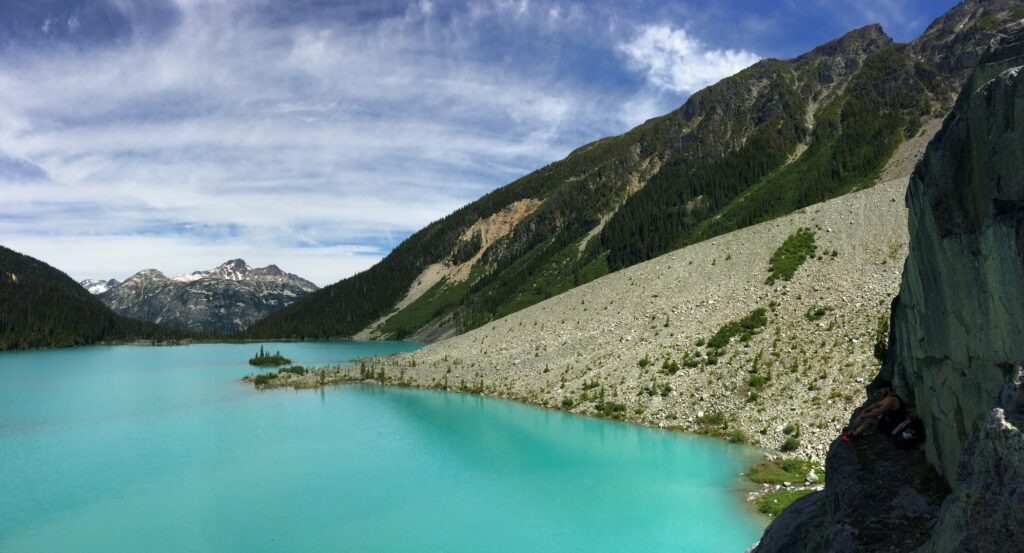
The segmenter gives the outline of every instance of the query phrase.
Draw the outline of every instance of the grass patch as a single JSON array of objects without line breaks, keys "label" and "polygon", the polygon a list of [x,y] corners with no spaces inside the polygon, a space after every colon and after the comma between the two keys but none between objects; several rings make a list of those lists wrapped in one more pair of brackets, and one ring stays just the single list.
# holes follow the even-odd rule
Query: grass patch
[{"label": "grass patch", "polygon": [[469,279],[461,282],[450,282],[446,277],[426,291],[422,296],[386,320],[380,328],[383,335],[399,339],[405,338],[421,328],[432,320],[446,313],[462,302],[469,289]]},{"label": "grass patch", "polygon": [[738,444],[750,444],[750,437],[746,433],[738,429],[736,429],[729,433],[728,437],[728,441]]},{"label": "grass patch", "polygon": [[764,284],[771,285],[778,280],[790,281],[799,267],[809,258],[815,254],[816,248],[814,231],[808,228],[802,227],[795,232],[791,234],[775,252],[770,259],[769,266],[769,275]]},{"label": "grass patch", "polygon": [[716,349],[720,349],[728,345],[732,338],[739,336],[742,341],[747,341],[763,327],[767,325],[767,310],[759,307],[743,318],[737,321],[731,321],[722,326],[707,343],[708,347]]},{"label": "grass patch", "polygon": [[724,426],[727,422],[724,414],[720,412],[709,412],[697,418],[697,422],[704,426]]},{"label": "grass patch", "polygon": [[277,373],[270,373],[268,374],[264,374],[256,375],[253,379],[254,384],[258,387],[264,386],[269,383],[273,380],[277,378]]},{"label": "grass patch", "polygon": [[826,306],[820,306],[816,305],[809,308],[804,315],[805,319],[811,322],[817,321],[826,316],[829,312],[833,311],[833,307],[825,305]]},{"label": "grass patch", "polygon": [[883,315],[878,318],[875,333],[875,344],[873,350],[873,354],[880,364],[885,364],[888,353],[889,326],[889,316]]},{"label": "grass patch", "polygon": [[681,366],[674,360],[665,360],[662,365],[661,372],[667,375],[673,375],[681,370]]},{"label": "grass patch", "polygon": [[767,383],[767,379],[759,374],[752,374],[748,379],[748,384],[751,388],[756,389],[760,389],[764,387]]},{"label": "grass patch", "polygon": [[601,400],[595,405],[595,409],[600,416],[611,418],[622,418],[626,412],[626,406],[622,404],[608,401]]},{"label": "grass patch", "polygon": [[813,469],[819,475],[819,483],[824,483],[824,473],[821,466],[809,460],[796,458],[787,458],[762,461],[747,470],[747,478],[753,482],[761,484],[781,484],[785,482],[796,483],[803,483],[809,471]]},{"label": "grass patch", "polygon": [[[699,426],[695,430],[697,433],[712,437],[731,439],[734,437],[729,431],[729,423],[725,414],[721,412],[709,412],[695,419]],[[741,438],[737,434],[735,438]]]},{"label": "grass patch", "polygon": [[812,490],[781,490],[768,493],[760,497],[756,501],[757,508],[760,512],[772,517],[775,517],[796,500],[812,492]]}]

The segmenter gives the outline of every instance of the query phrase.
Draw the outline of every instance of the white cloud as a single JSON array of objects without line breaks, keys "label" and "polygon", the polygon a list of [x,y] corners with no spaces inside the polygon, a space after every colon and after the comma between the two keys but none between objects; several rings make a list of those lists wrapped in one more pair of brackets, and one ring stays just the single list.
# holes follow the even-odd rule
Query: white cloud
[{"label": "white cloud", "polygon": [[[756,60],[750,52],[710,49],[682,31],[666,26],[640,27],[634,39],[617,47],[640,74],[630,75],[616,60],[595,59],[595,68],[580,67],[580,73],[602,73],[593,86],[550,54],[585,42],[586,55],[619,43],[632,24],[617,8],[600,12],[590,5],[556,0],[489,0],[458,8],[431,0],[410,1],[405,12],[368,21],[309,17],[269,22],[259,17],[260,2],[181,2],[176,24],[152,37],[141,31],[104,47],[47,49],[0,58],[0,155],[36,166],[48,179],[31,182],[0,174],[0,242],[50,262],[77,278],[122,278],[141,268],[156,267],[170,274],[207,268],[239,256],[254,264],[274,263],[324,286],[365,267],[398,240],[494,188],[562,156],[589,140],[614,134],[678,106],[685,94]],[[52,34],[65,18],[43,23]],[[124,3],[125,18],[135,17],[132,3]]]},{"label": "white cloud", "polygon": [[743,50],[709,48],[699,40],[691,36],[683,29],[676,29],[664,24],[643,26],[632,40],[619,45],[619,50],[626,55],[631,68],[644,73],[651,84],[658,88],[678,93],[691,93],[703,88],[752,64],[761,59],[757,54]]},{"label": "white cloud", "polygon": [[[138,36],[125,46],[90,50],[61,49],[0,61],[0,153],[38,165],[51,179],[45,182],[23,182],[0,175],[0,242],[50,262],[77,278],[121,278],[148,266],[173,274],[211,267],[229,258],[242,257],[253,264],[276,263],[323,286],[365,268],[386,253],[382,249],[480,195],[578,147],[580,130],[595,137],[609,132],[608,108],[596,105],[595,95],[566,86],[540,64],[524,69],[488,65],[469,56],[479,43],[469,13],[452,19],[395,17],[372,25],[308,22],[272,27],[251,17],[248,10],[229,3],[184,5],[180,24],[161,40]],[[416,9],[424,16],[439,10],[432,2],[419,2]],[[517,1],[513,8],[524,12],[529,4]],[[382,244],[367,253],[361,244]]]}]

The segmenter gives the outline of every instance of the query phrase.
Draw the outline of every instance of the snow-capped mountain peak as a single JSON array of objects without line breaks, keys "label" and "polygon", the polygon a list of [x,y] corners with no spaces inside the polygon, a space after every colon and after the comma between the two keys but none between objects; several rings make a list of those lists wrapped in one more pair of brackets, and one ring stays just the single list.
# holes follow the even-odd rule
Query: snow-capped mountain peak
[{"label": "snow-capped mountain peak", "polygon": [[173,328],[183,328],[195,331],[229,334],[243,329],[257,320],[293,302],[307,293],[317,289],[316,285],[298,276],[284,271],[275,265],[258,268],[250,267],[243,259],[231,259],[210,270],[197,271],[168,278],[156,269],[140,271],[100,298],[109,307],[120,314],[141,320],[157,322]]},{"label": "snow-capped mountain peak", "polygon": [[274,264],[259,268],[250,267],[243,259],[231,259],[212,269],[205,271],[197,271],[172,277],[171,280],[187,283],[203,279],[217,279],[235,281],[251,281],[256,280],[291,281],[301,288],[310,291],[317,289],[314,284],[293,274],[287,273]]},{"label": "snow-capped mountain peak", "polygon": [[90,279],[86,279],[79,282],[79,284],[85,288],[90,294],[97,295],[103,293],[119,285],[121,283],[115,279],[104,280]]},{"label": "snow-capped mountain peak", "polygon": [[187,274],[177,275],[171,279],[180,282],[191,282],[206,278],[212,278],[236,281],[249,280],[250,273],[254,270],[248,266],[244,260],[240,259],[234,259],[225,262],[215,268],[205,271],[197,271]]},{"label": "snow-capped mountain peak", "polygon": [[209,271],[210,275],[221,278],[238,281],[243,280],[247,280],[251,269],[243,259],[234,259],[228,261]]}]

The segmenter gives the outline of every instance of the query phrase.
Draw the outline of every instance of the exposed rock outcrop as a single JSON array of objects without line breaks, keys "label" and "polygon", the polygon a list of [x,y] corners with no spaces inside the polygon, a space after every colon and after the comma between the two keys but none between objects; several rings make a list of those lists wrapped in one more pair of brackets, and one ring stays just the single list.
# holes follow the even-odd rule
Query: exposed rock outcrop
[{"label": "exposed rock outcrop", "polygon": [[1021,369],[1017,364],[1024,356],[1024,51],[1024,24],[1023,20],[1009,28],[977,70],[913,176],[908,194],[910,214],[911,247],[898,304],[894,307],[894,361],[887,369],[917,408],[929,437],[925,447],[928,458],[951,484],[955,492],[943,508],[934,536],[923,552],[1006,551],[1009,544],[1024,547],[1024,435],[1021,431]]},{"label": "exposed rock outcrop", "polygon": [[893,314],[893,362],[889,369],[910,403],[916,404],[930,437],[927,455],[949,481],[954,480],[962,448],[970,436],[978,431],[994,406],[1014,363],[1024,356],[1024,272],[1021,256],[1024,251],[1024,77],[1024,41],[1024,31],[1009,35],[976,73],[915,172],[907,196],[911,244],[898,303]]},{"label": "exposed rock outcrop", "polygon": [[[1007,28],[978,67],[913,175],[907,194],[911,240],[899,296],[893,307],[889,360],[883,370],[924,423],[927,439],[922,453],[897,451],[881,437],[851,444],[835,441],[826,462],[829,476],[825,491],[799,500],[768,528],[757,552],[846,551],[991,552],[1020,551],[1024,544],[1024,455],[1022,370],[1018,363],[1024,356],[1024,118],[1024,20]],[[919,482],[907,476],[925,471],[932,466],[952,490],[938,510],[934,505],[927,478]],[[909,495],[917,496],[917,527],[927,532],[918,539],[906,541],[903,527],[913,516],[898,511]],[[909,462],[915,454],[927,458],[900,471],[885,468],[894,458]],[[874,452],[867,459],[859,453],[866,448]],[[891,529],[887,534],[873,531],[879,527]],[[879,488],[891,489],[879,497]]]}]

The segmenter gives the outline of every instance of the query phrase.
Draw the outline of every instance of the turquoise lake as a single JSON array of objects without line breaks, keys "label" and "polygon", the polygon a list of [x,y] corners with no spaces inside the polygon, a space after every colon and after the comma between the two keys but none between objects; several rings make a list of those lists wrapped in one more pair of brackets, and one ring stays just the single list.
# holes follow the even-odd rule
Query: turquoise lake
[{"label": "turquoise lake", "polygon": [[[399,552],[403,553],[690,552],[742,552],[759,538],[765,521],[747,511],[740,498],[738,473],[755,460],[753,451],[714,440],[578,416],[467,394],[343,385],[323,390],[259,392],[237,379],[254,371],[246,363],[258,344],[205,344],[169,347],[99,346],[59,350],[0,353],[0,552]],[[297,363],[312,366],[341,362],[355,357],[416,349],[416,344],[393,342],[337,342],[267,343]]]}]

